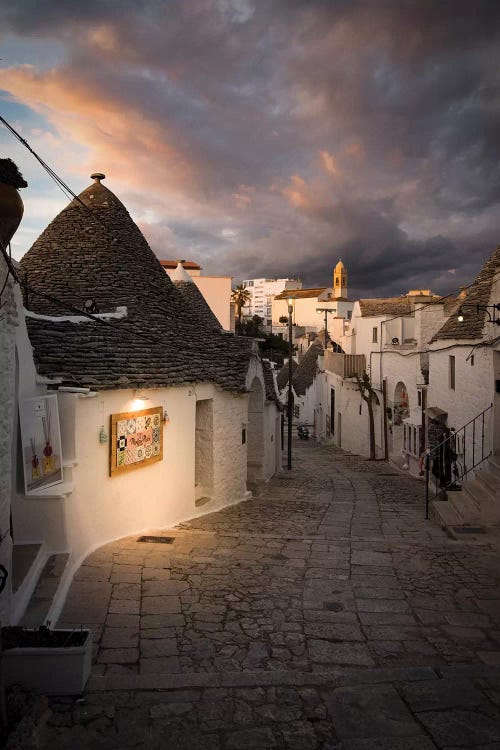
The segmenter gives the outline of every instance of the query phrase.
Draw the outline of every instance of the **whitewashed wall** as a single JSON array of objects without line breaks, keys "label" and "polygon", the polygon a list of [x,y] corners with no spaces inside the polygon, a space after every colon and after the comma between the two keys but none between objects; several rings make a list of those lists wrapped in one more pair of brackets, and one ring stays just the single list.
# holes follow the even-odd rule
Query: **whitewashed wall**
[{"label": "whitewashed wall", "polygon": [[[448,426],[458,430],[465,424],[492,403],[494,397],[493,354],[491,349],[486,347],[477,347],[474,351],[474,364],[466,360],[472,349],[472,344],[465,346],[453,346],[442,351],[430,350],[429,369],[428,406],[437,406],[448,413]],[[455,355],[455,390],[451,389],[449,383],[449,355]],[[438,342],[433,346],[443,345],[449,342]]]},{"label": "whitewashed wall", "polygon": [[[330,421],[335,420],[335,426],[333,438],[334,444],[348,451],[368,457],[370,452],[368,409],[367,404],[362,399],[355,381],[342,378],[336,374],[326,371],[327,385],[326,399],[327,403],[327,411],[330,417]],[[381,425],[382,403],[378,406],[374,404],[375,435],[377,458],[383,457],[383,437]],[[335,415],[331,414],[330,388],[335,388]],[[341,418],[339,423],[339,414]]]}]

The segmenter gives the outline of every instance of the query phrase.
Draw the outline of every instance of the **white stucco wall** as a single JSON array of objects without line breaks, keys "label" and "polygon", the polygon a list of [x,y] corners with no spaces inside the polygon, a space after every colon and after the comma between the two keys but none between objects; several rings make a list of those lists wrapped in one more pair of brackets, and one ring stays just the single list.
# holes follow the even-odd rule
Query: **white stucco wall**
[{"label": "white stucco wall", "polygon": [[231,330],[231,285],[232,277],[205,276],[201,275],[192,277],[194,282],[202,294],[224,330]]},{"label": "white stucco wall", "polygon": [[[494,385],[493,354],[490,347],[477,347],[474,351],[474,364],[466,360],[472,349],[472,344],[465,346],[453,346],[442,351],[430,350],[429,371],[428,406],[437,406],[448,413],[448,426],[453,427],[458,430],[465,424],[493,402],[494,396]],[[449,379],[449,355],[455,356],[455,390],[450,388]],[[448,343],[441,341],[432,346],[442,345]]]},{"label": "white stucco wall", "polygon": [[[370,450],[368,406],[362,399],[355,381],[348,379],[344,379],[333,373],[326,371],[327,385],[326,399],[327,407],[327,412],[330,417],[330,421],[335,420],[335,427],[332,439],[334,444],[348,451],[369,457]],[[383,437],[381,424],[382,402],[379,394],[380,406],[374,405],[374,413],[376,454],[377,458],[383,457]],[[331,402],[330,391],[331,387],[335,389],[335,414],[331,415]]]}]

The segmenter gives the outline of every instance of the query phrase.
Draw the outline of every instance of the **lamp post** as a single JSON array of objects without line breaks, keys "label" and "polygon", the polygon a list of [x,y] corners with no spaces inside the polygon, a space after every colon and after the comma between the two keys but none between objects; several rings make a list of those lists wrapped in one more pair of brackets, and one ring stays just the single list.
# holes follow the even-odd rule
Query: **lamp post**
[{"label": "lamp post", "polygon": [[[500,303],[496,303],[491,305],[484,305],[469,303],[463,303],[460,307],[457,314],[457,318],[460,323],[464,321],[465,315],[463,308],[470,308],[475,309],[477,315],[481,311],[486,312],[489,318],[489,322],[493,324],[500,325],[500,317],[496,317],[496,312],[500,310]],[[492,310],[492,313],[489,311]]]},{"label": "lamp post", "polygon": [[288,361],[288,401],[287,405],[288,409],[288,426],[287,449],[287,467],[290,471],[292,467],[292,431],[293,409],[293,399],[292,386],[293,370],[292,366],[293,348],[292,332],[293,318],[293,306],[294,298],[291,296],[287,297],[288,313],[289,358]]},{"label": "lamp post", "polygon": [[324,313],[324,328],[325,332],[324,339],[324,345],[325,351],[327,348],[327,339],[328,335],[327,328],[327,321],[328,313],[334,313],[335,311],[329,308],[316,308],[316,312],[319,313]]}]

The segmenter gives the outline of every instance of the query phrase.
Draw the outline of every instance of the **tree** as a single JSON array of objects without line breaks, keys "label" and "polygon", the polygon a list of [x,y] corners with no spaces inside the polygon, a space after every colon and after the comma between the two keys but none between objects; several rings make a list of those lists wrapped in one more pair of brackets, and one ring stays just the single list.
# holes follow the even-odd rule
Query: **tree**
[{"label": "tree", "polygon": [[370,460],[375,460],[376,456],[375,434],[375,430],[373,406],[374,402],[378,405],[380,403],[377,395],[374,390],[368,373],[364,372],[361,379],[357,373],[356,377],[358,388],[362,398],[367,404],[368,409],[369,425],[370,455]]},{"label": "tree", "polygon": [[263,320],[260,316],[254,315],[250,320],[246,320],[244,324],[241,327],[243,333],[247,336],[254,337],[258,337],[263,336],[263,332],[261,331],[261,327]]},{"label": "tree", "polygon": [[244,286],[240,284],[233,290],[231,294],[231,298],[232,302],[236,305],[237,312],[238,326],[239,330],[241,327],[241,321],[242,309],[245,304],[251,299],[251,295],[249,291]]}]

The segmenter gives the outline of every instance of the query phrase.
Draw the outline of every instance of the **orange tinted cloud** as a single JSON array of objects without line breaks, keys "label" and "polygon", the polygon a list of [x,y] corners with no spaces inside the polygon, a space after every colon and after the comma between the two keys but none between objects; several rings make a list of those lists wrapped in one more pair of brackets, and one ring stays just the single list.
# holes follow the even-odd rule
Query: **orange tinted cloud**
[{"label": "orange tinted cloud", "polygon": [[289,185],[280,192],[287,198],[291,205],[304,208],[310,205],[310,200],[307,193],[307,186],[305,180],[297,174],[292,176],[290,185]]},{"label": "orange tinted cloud", "polygon": [[320,151],[320,155],[323,163],[324,168],[330,175],[335,176],[339,176],[341,173],[337,166],[335,158],[332,154],[327,151]]},{"label": "orange tinted cloud", "polygon": [[204,174],[189,156],[187,147],[182,142],[182,135],[170,132],[167,123],[146,119],[142,113],[117,96],[100,91],[99,87],[63,69],[40,72],[29,66],[6,69],[2,76],[2,88],[15,98],[41,113],[55,126],[62,138],[71,143],[77,142],[88,148],[89,155],[85,164],[66,165],[67,170],[81,177],[82,170],[107,169],[114,180],[137,190],[198,191],[203,190]]}]

